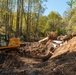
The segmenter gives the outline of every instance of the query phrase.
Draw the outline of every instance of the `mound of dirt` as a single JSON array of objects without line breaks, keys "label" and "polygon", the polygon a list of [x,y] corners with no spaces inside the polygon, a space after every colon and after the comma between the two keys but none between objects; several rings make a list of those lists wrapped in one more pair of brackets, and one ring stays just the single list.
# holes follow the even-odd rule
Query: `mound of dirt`
[{"label": "mound of dirt", "polygon": [[53,58],[66,53],[72,52],[76,52],[76,37],[75,37],[70,40],[64,45],[60,47],[55,50],[52,57],[50,58]]},{"label": "mound of dirt", "polygon": [[26,46],[20,48],[18,51],[16,50],[4,53],[5,54],[0,54],[0,74],[2,75],[6,74],[4,75],[12,75],[10,74],[15,75],[76,75],[76,37],[74,37],[65,44],[61,45],[63,46],[59,46],[52,52],[54,52],[52,56],[51,58],[50,56],[50,59],[44,62],[41,59],[41,57],[45,55],[46,53],[47,55],[48,50],[51,46],[52,45],[48,43],[48,45],[47,45],[43,44],[45,45],[40,44],[40,46],[38,42],[30,42],[26,43]]}]

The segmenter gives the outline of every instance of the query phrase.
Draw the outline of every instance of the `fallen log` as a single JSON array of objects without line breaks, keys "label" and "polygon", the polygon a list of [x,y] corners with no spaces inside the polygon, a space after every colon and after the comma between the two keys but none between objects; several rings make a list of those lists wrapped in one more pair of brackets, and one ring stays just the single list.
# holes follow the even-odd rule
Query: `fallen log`
[{"label": "fallen log", "polygon": [[61,35],[57,37],[57,40],[62,41],[64,37],[65,36]]},{"label": "fallen log", "polygon": [[67,34],[69,35],[64,36],[63,41],[67,41],[72,38],[72,34]]},{"label": "fallen log", "polygon": [[48,60],[53,54],[52,52],[49,52],[46,56],[42,57],[42,61],[44,62]]},{"label": "fallen log", "polygon": [[47,37],[52,40],[56,40],[57,38],[57,36],[55,32],[52,31],[47,33]]},{"label": "fallen log", "polygon": [[47,37],[43,38],[45,39],[39,40],[39,43],[46,44],[48,42],[49,38]]},{"label": "fallen log", "polygon": [[56,33],[52,31],[53,32],[49,32],[47,33],[47,37],[43,38],[45,39],[39,40],[39,43],[45,44],[50,40],[56,40],[57,38],[57,37]]},{"label": "fallen log", "polygon": [[72,37],[76,36],[76,32],[74,32],[70,35],[72,35]]}]

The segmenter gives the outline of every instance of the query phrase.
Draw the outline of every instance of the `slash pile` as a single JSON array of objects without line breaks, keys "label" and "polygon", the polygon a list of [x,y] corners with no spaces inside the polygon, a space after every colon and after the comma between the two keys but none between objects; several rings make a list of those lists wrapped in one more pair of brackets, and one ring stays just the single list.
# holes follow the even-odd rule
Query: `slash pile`
[{"label": "slash pile", "polygon": [[[10,74],[15,75],[76,75],[76,37],[71,37],[71,39],[70,37],[68,41],[67,39],[67,43],[65,40],[62,40],[64,41],[58,44],[57,41],[63,41],[61,40],[48,40],[48,41],[44,43],[38,42],[24,42],[26,45],[25,46],[20,48],[18,51],[16,50],[5,52],[7,53],[0,54],[0,74],[3,75],[12,75]],[[49,51],[53,53],[52,54],[48,60],[44,62],[43,63],[42,58],[46,56],[49,52]],[[57,39],[63,39],[61,38],[63,37],[59,38]],[[59,44],[63,43],[62,44],[62,45]]]}]

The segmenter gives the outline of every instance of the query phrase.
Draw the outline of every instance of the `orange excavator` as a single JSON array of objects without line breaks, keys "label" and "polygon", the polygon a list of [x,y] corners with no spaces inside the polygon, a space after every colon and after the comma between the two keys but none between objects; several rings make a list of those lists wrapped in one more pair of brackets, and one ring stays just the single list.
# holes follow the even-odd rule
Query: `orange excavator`
[{"label": "orange excavator", "polygon": [[0,35],[0,50],[10,49],[15,48],[21,47],[20,46],[20,39],[18,38],[9,38],[9,36],[7,35]]}]

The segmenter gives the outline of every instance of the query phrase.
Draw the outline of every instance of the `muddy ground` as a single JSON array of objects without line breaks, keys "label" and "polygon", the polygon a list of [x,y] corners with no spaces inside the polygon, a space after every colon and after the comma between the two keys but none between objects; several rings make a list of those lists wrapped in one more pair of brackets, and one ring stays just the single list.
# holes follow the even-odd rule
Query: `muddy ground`
[{"label": "muddy ground", "polygon": [[5,53],[0,54],[0,75],[76,75],[76,37],[72,38],[72,39],[68,41],[68,43],[60,47],[59,47],[56,49],[55,50],[52,56],[53,57],[50,57],[47,61],[43,62],[42,59],[47,53],[48,52],[49,44],[46,48],[46,45],[39,45],[39,43],[37,42],[25,42],[26,46],[22,47],[18,48],[20,49],[15,50],[15,49],[12,51],[8,51]]}]

